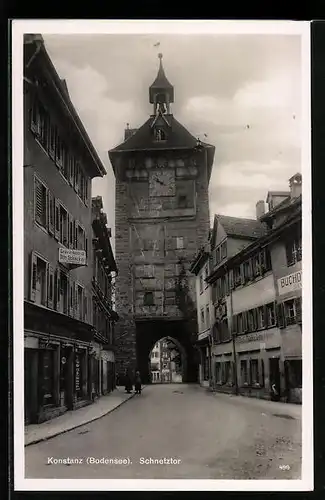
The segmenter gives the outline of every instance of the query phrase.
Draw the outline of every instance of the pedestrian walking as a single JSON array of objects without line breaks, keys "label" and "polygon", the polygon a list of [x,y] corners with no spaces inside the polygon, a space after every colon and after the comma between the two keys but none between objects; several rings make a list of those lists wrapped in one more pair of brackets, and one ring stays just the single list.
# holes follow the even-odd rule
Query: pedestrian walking
[{"label": "pedestrian walking", "polygon": [[131,370],[127,369],[125,375],[125,391],[130,394],[133,388],[132,380],[131,378],[130,371]]},{"label": "pedestrian walking", "polygon": [[271,400],[274,401],[279,401],[279,396],[280,398],[279,392],[278,390],[275,382],[274,381],[271,385]]},{"label": "pedestrian walking", "polygon": [[141,394],[141,379],[140,372],[138,371],[136,371],[135,376],[135,393],[137,394]]}]

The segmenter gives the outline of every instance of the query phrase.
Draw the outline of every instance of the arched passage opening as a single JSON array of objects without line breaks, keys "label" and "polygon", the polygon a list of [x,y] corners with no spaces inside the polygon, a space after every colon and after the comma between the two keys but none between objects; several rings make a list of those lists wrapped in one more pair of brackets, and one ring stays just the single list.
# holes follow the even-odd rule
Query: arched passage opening
[{"label": "arched passage opening", "polygon": [[184,378],[186,378],[186,373],[187,369],[186,364],[186,351],[179,341],[169,336],[167,336],[157,341],[152,348],[150,355],[150,377],[151,383],[182,383]]},{"label": "arched passage opening", "polygon": [[174,345],[176,350],[180,353],[182,382],[189,383],[196,383],[198,380],[198,361],[195,350],[190,341],[188,332],[183,321],[158,321],[144,321],[136,323],[136,337],[137,367],[141,374],[142,381],[146,384],[151,383],[151,353],[156,343],[163,339],[168,339],[169,343]]}]

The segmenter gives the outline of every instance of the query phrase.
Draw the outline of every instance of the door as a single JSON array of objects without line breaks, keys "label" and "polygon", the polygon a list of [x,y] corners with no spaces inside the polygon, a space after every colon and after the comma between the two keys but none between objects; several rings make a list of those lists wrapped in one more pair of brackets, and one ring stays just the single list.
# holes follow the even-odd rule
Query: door
[{"label": "door", "polygon": [[278,394],[278,399],[280,396],[280,372],[279,361],[280,361],[278,357],[274,357],[276,358],[271,358],[269,359],[269,363],[270,371],[269,369],[270,377],[270,386],[271,388],[274,383],[275,387]]}]

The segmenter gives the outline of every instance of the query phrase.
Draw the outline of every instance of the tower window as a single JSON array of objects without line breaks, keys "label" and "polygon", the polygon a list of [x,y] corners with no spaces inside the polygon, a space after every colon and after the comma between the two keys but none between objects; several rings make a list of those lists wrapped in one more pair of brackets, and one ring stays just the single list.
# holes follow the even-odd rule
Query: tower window
[{"label": "tower window", "polygon": [[163,141],[167,139],[166,134],[164,130],[160,128],[156,128],[154,134],[155,132],[155,140],[158,141]]},{"label": "tower window", "polygon": [[178,207],[181,208],[187,208],[188,206],[188,199],[186,195],[179,195],[178,198]]},{"label": "tower window", "polygon": [[144,295],[144,304],[145,306],[149,306],[154,305],[154,299],[153,292],[145,292]]}]

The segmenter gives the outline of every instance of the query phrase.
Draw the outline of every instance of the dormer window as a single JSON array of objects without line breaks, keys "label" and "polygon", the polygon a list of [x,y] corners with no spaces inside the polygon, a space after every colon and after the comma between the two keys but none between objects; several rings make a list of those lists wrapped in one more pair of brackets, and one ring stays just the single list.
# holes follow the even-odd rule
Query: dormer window
[{"label": "dormer window", "polygon": [[167,139],[166,132],[161,128],[155,128],[154,132],[155,140],[158,142],[165,141]]}]

